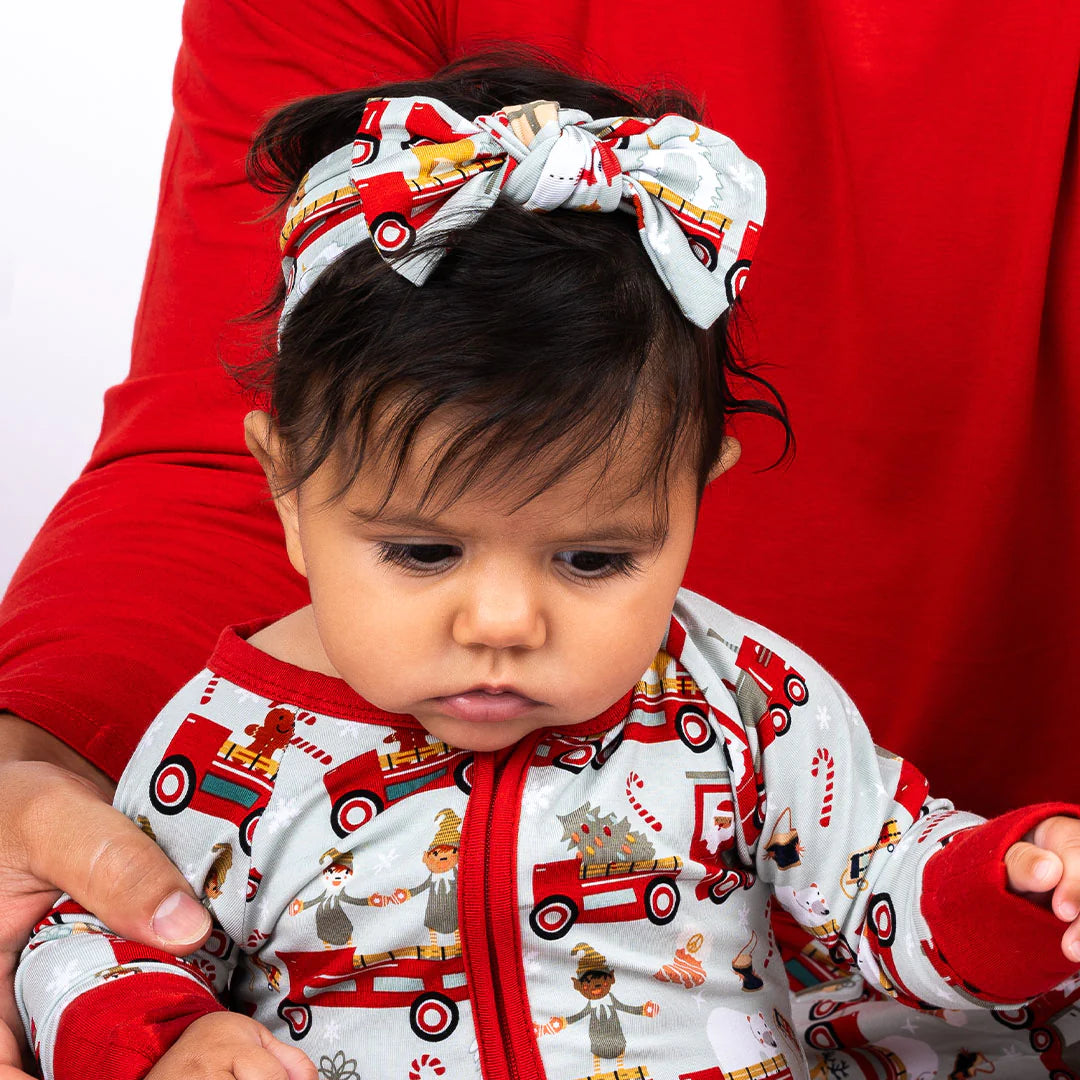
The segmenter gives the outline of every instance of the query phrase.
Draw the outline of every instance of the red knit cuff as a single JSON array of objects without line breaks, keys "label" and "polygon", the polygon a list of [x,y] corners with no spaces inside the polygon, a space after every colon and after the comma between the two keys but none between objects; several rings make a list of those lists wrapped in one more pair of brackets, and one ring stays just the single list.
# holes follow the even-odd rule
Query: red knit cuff
[{"label": "red knit cuff", "polygon": [[958,834],[928,860],[924,871],[921,909],[929,927],[935,963],[946,967],[969,994],[995,1004],[1025,1002],[1057,985],[1080,967],[1063,956],[1060,942],[1067,926],[1050,911],[1008,890],[1004,859],[1006,851],[1048,817],[1060,815],[1080,818],[1080,806],[1064,803],[1048,803],[1016,810]]},{"label": "red knit cuff", "polygon": [[186,977],[156,971],[123,976],[92,988],[69,1004],[61,1016],[55,1043],[53,1077],[57,1080],[84,1080],[91,1075],[116,1080],[141,1080],[182,1034],[199,1017],[225,1009],[208,989],[202,989]]}]

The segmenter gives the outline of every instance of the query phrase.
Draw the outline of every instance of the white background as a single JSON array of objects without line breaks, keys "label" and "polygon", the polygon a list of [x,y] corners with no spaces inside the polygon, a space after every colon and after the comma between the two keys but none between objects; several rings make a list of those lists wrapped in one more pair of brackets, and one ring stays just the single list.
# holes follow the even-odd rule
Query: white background
[{"label": "white background", "polygon": [[0,419],[0,592],[48,512],[85,463],[99,431],[103,389],[123,378],[128,367],[131,333],[153,224],[163,152],[171,115],[170,84],[179,41],[182,0],[52,0],[48,3],[4,5],[0,44]]}]

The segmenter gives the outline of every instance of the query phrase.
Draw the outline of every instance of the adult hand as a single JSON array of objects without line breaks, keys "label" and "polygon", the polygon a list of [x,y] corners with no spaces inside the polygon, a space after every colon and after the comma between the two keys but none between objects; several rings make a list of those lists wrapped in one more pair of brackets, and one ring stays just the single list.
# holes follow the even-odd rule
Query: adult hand
[{"label": "adult hand", "polygon": [[0,1003],[0,1080],[28,1080],[20,1068],[20,1050],[26,1047],[13,995],[14,968],[33,927],[47,912],[63,890],[122,936],[179,956],[192,951],[209,936],[210,918],[178,870],[140,829],[108,804],[113,786],[104,775],[53,736],[9,714],[0,714]]},{"label": "adult hand", "polygon": [[1009,885],[1014,891],[1023,893],[1049,907],[1059,919],[1068,924],[1062,939],[1062,951],[1069,960],[1080,963],[1080,819],[1055,815],[1043,821],[1021,842],[1012,845],[1005,854],[1005,861]]}]

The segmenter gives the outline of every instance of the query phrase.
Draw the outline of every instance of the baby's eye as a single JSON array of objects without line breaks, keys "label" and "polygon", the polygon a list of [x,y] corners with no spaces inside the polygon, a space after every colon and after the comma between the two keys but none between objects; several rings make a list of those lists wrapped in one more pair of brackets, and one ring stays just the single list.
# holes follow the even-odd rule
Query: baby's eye
[{"label": "baby's eye", "polygon": [[379,542],[379,561],[395,564],[404,568],[423,572],[443,569],[455,558],[461,555],[461,549],[454,545],[444,544],[411,544]]},{"label": "baby's eye", "polygon": [[637,562],[630,553],[622,552],[617,553],[582,550],[560,552],[556,558],[565,563],[576,577],[587,579],[607,577],[617,573],[630,576],[639,569]]}]

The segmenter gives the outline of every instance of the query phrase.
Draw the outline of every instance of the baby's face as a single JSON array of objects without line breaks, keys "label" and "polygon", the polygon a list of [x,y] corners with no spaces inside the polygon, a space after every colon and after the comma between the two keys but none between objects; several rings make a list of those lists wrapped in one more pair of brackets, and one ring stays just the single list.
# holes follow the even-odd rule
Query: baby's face
[{"label": "baby's face", "polygon": [[315,621],[328,666],[368,701],[390,712],[414,715],[433,736],[455,747],[488,751],[508,747],[539,728],[572,726],[597,716],[631,689],[652,661],[663,638],[691,548],[697,509],[693,469],[671,470],[667,534],[655,536],[653,486],[622,502],[637,483],[642,466],[636,451],[621,454],[613,463],[589,463],[520,509],[511,511],[521,494],[509,475],[473,489],[447,509],[423,514],[417,508],[426,475],[412,463],[425,462],[440,433],[433,425],[422,437],[387,507],[376,515],[384,476],[366,468],[342,500],[324,506],[336,479],[329,464],[300,489],[293,512],[279,502],[294,566],[308,577]]}]

